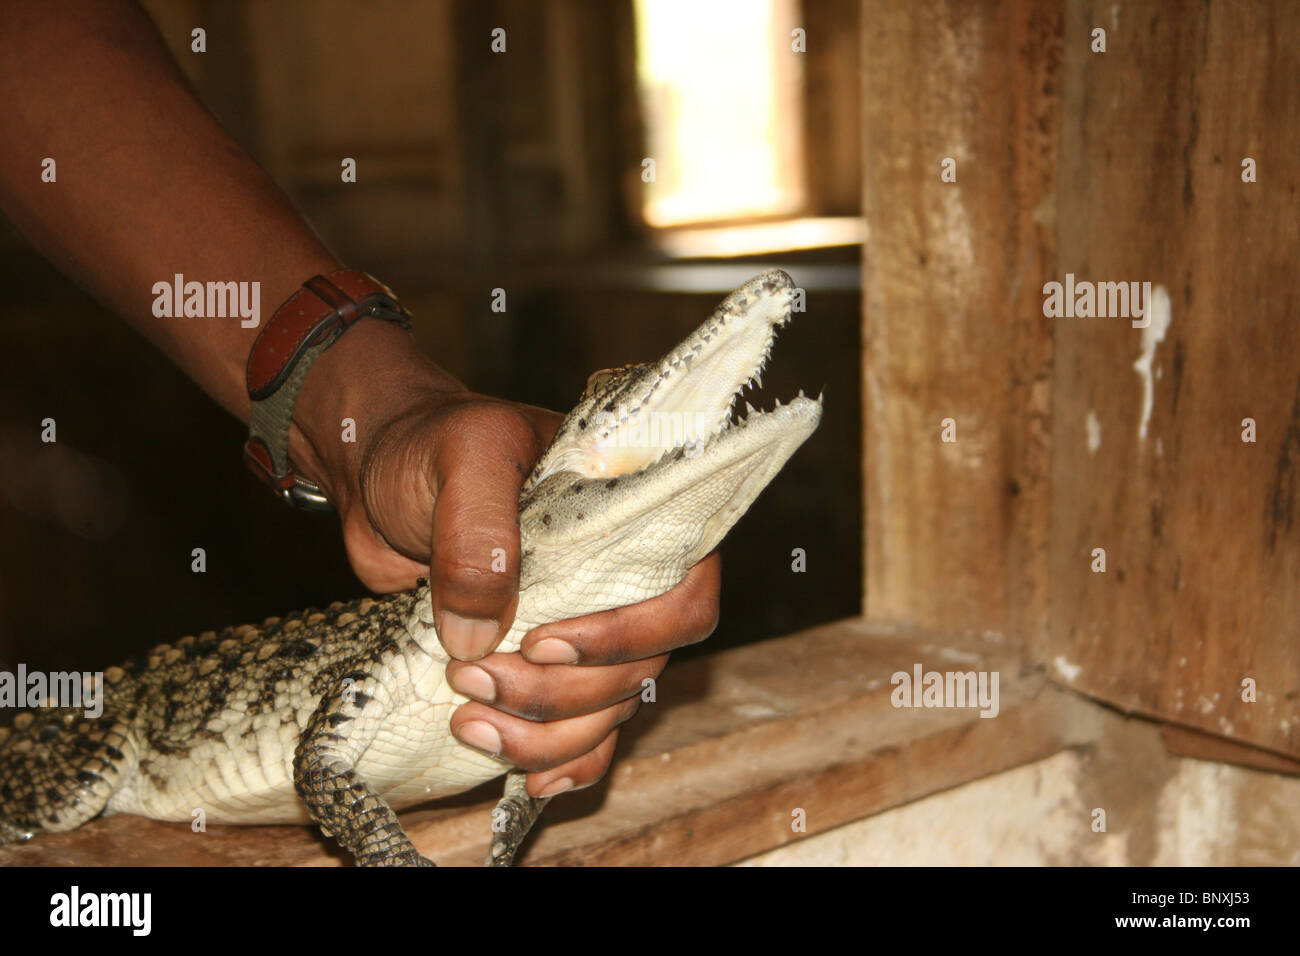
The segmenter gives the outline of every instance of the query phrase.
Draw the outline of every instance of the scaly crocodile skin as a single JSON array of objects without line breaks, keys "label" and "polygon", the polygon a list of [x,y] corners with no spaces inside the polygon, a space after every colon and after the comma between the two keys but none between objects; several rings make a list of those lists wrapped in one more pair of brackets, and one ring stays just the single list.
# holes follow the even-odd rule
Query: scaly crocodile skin
[{"label": "scaly crocodile skin", "polygon": [[[509,764],[462,745],[448,730],[452,711],[467,699],[453,692],[443,676],[448,659],[434,630],[428,586],[410,592],[316,609],[161,645],[140,660],[104,673],[104,716],[88,720],[79,710],[50,708],[20,714],[0,736],[0,843],[78,827],[102,812],[126,812],[166,821],[190,821],[200,809],[209,823],[318,822],[364,865],[428,865],[403,832],[394,810],[463,791],[512,770]],[[794,284],[782,271],[760,275],[727,298],[704,324],[659,362],[597,374],[525,484],[520,497],[520,595],[515,623],[498,651],[517,651],[524,633],[541,624],[646,600],[670,589],[721,539],[820,421],[821,402],[801,397],[733,424],[730,410],[741,389],[760,375],[778,328],[789,319]],[[509,776],[488,863],[508,864],[545,801],[527,797],[522,771]],[[655,426],[688,421],[687,431]]]}]

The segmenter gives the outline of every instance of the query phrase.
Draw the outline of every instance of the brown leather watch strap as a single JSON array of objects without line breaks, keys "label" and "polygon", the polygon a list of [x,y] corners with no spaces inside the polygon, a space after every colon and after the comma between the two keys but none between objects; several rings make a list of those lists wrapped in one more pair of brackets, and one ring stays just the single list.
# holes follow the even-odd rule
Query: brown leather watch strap
[{"label": "brown leather watch strap", "polygon": [[277,310],[256,338],[250,353],[245,374],[251,403],[250,436],[244,448],[244,459],[251,471],[291,505],[314,511],[334,510],[316,486],[295,475],[288,457],[288,440],[294,405],[304,379],[317,358],[360,318],[373,317],[395,322],[408,329],[412,318],[389,288],[360,270],[340,270],[325,276],[313,276]]}]

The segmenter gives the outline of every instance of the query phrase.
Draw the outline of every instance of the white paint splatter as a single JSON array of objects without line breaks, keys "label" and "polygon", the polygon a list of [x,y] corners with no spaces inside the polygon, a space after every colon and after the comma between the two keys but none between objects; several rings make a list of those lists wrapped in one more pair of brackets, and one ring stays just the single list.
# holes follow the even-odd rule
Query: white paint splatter
[{"label": "white paint splatter", "polygon": [[1066,680],[1072,682],[1076,680],[1082,671],[1082,666],[1077,664],[1072,663],[1062,656],[1058,655],[1053,661],[1053,665],[1056,671]]},{"label": "white paint splatter", "polygon": [[1090,409],[1086,419],[1087,443],[1089,452],[1094,455],[1101,446],[1101,427],[1094,410]]},{"label": "white paint splatter", "polygon": [[1143,406],[1138,435],[1140,441],[1145,441],[1154,403],[1152,369],[1157,346],[1165,337],[1171,322],[1171,302],[1168,291],[1164,286],[1156,284],[1146,305],[1148,322],[1142,329],[1141,353],[1133,366],[1143,380]]},{"label": "white paint splatter", "polygon": [[780,711],[766,705],[755,703],[735,704],[732,709],[739,716],[751,720],[760,720],[780,716]]}]

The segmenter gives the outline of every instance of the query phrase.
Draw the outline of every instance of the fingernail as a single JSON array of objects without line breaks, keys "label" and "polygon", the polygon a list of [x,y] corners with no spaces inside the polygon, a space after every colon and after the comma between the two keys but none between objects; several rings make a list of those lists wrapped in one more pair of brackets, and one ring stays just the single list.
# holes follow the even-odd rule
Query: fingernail
[{"label": "fingernail", "polygon": [[564,777],[551,783],[545,787],[539,795],[539,797],[551,797],[571,790],[574,786],[574,782],[572,778]]},{"label": "fingernail", "polygon": [[501,738],[495,727],[485,721],[472,721],[460,727],[456,732],[456,737],[466,744],[493,756],[499,756],[501,749]]},{"label": "fingernail", "polygon": [[491,703],[495,700],[496,692],[495,684],[491,676],[483,669],[477,666],[466,666],[448,672],[447,679],[454,690],[466,696],[485,703]]},{"label": "fingernail", "polygon": [[569,664],[576,663],[579,659],[578,653],[572,645],[562,640],[549,638],[539,642],[531,648],[525,656],[529,660],[535,663],[554,664]]},{"label": "fingernail", "polygon": [[463,660],[472,660],[485,656],[495,644],[498,630],[498,622],[491,620],[465,618],[451,611],[442,611],[437,629],[441,642],[451,656]]}]

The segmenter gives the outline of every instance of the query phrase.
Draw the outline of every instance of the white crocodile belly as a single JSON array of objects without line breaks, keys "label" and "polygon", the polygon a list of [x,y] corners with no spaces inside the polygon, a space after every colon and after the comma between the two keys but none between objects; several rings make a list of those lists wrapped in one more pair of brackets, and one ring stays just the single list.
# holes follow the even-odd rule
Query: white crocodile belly
[{"label": "white crocodile belly", "polygon": [[201,810],[204,823],[219,824],[310,823],[310,817],[292,782],[292,757],[298,734],[293,725],[287,723],[262,727],[252,734],[232,729],[227,738],[201,742],[194,746],[182,761],[158,757],[141,765],[127,782],[109,799],[108,811],[130,813],[168,822],[192,822],[200,818],[196,811]]},{"label": "white crocodile belly", "polygon": [[386,719],[358,763],[357,770],[361,777],[396,810],[465,791],[505,773],[511,765],[461,744],[449,731],[451,713],[468,699],[458,695],[444,702],[411,701],[394,712]]}]

